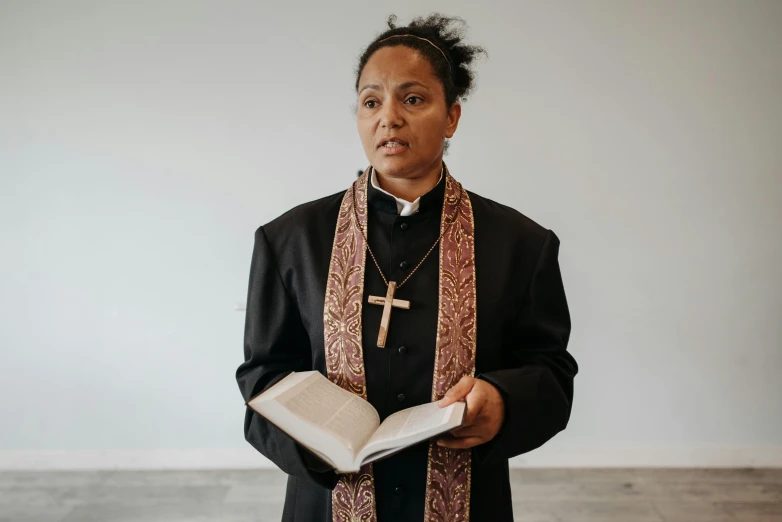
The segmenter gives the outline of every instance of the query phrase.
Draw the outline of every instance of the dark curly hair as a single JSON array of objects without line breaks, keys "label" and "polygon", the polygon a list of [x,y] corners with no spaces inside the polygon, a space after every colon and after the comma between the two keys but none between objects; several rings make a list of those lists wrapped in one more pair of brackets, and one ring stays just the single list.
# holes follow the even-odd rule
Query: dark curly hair
[{"label": "dark curly hair", "polygon": [[[458,17],[448,17],[435,12],[427,17],[414,18],[408,27],[396,27],[397,15],[390,15],[387,21],[389,29],[378,36],[368,46],[360,57],[356,71],[356,91],[359,87],[358,83],[362,71],[371,56],[378,50],[384,47],[403,45],[415,50],[428,59],[435,73],[444,87],[446,106],[450,108],[456,101],[464,100],[474,87],[476,77],[470,67],[478,54],[488,55],[482,47],[463,44],[464,36],[467,27],[464,20]],[[430,41],[442,51],[442,53],[427,42],[419,38],[424,38]],[[414,35],[406,36],[389,37],[396,35]]]}]

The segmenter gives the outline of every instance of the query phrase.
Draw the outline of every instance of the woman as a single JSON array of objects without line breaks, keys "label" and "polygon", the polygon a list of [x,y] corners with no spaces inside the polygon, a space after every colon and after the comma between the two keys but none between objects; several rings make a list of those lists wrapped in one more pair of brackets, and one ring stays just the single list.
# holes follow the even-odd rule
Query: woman
[{"label": "woman", "polygon": [[[461,112],[460,102],[473,86],[472,60],[482,49],[464,44],[456,19],[435,15],[398,28],[390,17],[388,30],[371,42],[359,61],[356,78],[358,132],[370,165],[348,190],[295,208],[256,231],[249,286],[245,336],[245,359],[236,376],[245,401],[293,371],[318,370],[340,386],[369,400],[383,419],[402,409],[440,399],[441,406],[465,399],[467,407],[464,425],[438,441],[419,444],[352,474],[337,474],[329,466],[249,408],[245,420],[245,439],[289,475],[283,517],[285,521],[334,521],[513,520],[507,459],[539,447],[568,424],[577,364],[566,350],[571,327],[558,261],[558,236],[516,211],[463,189],[441,159],[448,140],[456,132]],[[394,308],[407,301],[407,309]]]}]

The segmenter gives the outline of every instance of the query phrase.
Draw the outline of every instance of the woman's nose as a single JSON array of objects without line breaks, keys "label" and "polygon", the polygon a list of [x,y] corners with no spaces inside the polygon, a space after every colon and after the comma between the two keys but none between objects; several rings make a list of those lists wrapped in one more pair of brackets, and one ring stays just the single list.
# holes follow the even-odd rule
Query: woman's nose
[{"label": "woman's nose", "polygon": [[382,126],[389,128],[399,127],[403,122],[400,108],[398,103],[392,101],[383,105],[380,112],[380,122]]}]

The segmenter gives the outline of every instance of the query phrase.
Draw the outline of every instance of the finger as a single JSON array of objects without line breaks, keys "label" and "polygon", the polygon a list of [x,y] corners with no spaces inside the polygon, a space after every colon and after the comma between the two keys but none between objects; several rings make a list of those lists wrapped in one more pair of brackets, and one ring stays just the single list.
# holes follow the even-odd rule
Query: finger
[{"label": "finger", "polygon": [[457,384],[447,391],[443,398],[440,400],[439,405],[441,407],[447,406],[464,398],[471,390],[473,385],[472,378],[468,376],[463,376]]},{"label": "finger", "polygon": [[474,436],[472,437],[461,438],[445,439],[437,439],[437,445],[444,447],[458,449],[464,449],[473,447],[483,443],[483,438]]},{"label": "finger", "polygon": [[469,426],[463,426],[452,430],[448,433],[452,436],[456,438],[461,438],[473,436],[480,436],[484,428],[474,425]]},{"label": "finger", "polygon": [[478,417],[486,404],[486,395],[480,392],[480,391],[476,385],[465,398],[466,404],[466,410],[465,412],[462,426],[467,426],[476,424]]},{"label": "finger", "polygon": [[447,391],[443,398],[437,403],[441,407],[445,407],[464,398],[471,390],[474,384],[474,378],[467,376],[463,376],[457,384]]}]

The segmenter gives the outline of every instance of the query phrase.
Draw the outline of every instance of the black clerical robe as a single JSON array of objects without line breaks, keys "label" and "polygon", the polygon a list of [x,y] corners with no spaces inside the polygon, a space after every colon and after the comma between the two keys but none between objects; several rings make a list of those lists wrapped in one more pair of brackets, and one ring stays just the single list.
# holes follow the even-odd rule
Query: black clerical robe
[{"label": "black clerical robe", "polygon": [[[473,449],[471,489],[471,521],[513,521],[508,466],[508,458],[536,449],[568,425],[578,364],[566,350],[570,332],[570,318],[557,259],[559,242],[556,235],[513,209],[469,192],[474,214],[477,310],[476,376],[493,384],[504,398],[505,420],[496,438]],[[344,192],[296,207],[256,231],[249,283],[244,346],[245,362],[237,369],[237,379],[245,401],[293,371],[317,370],[326,375],[323,321],[325,292],[337,216]],[[411,302],[410,310],[394,309],[385,349],[376,346],[382,307],[366,303],[369,295],[386,296],[386,286],[371,259],[367,256],[362,317],[362,335],[368,399],[383,419],[400,410],[431,401],[438,309],[438,248],[394,297]],[[331,522],[331,491],[337,480],[331,467],[248,407],[244,427],[247,441],[289,475],[282,521]],[[368,242],[389,280],[402,281],[438,238],[445,185],[444,179],[421,199],[418,213],[399,217],[395,200],[368,184]],[[374,464],[378,522],[423,521],[427,466],[427,443],[422,443]]]}]

